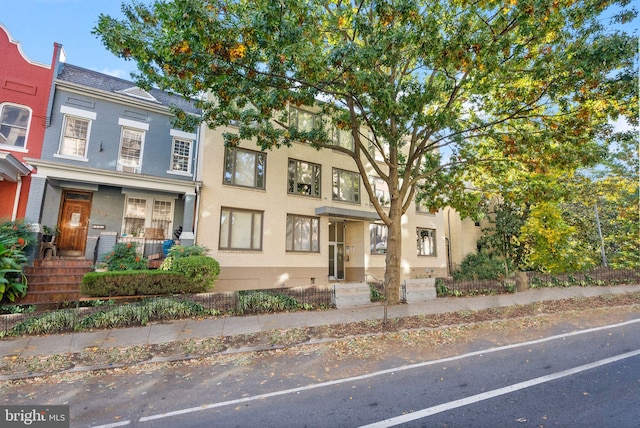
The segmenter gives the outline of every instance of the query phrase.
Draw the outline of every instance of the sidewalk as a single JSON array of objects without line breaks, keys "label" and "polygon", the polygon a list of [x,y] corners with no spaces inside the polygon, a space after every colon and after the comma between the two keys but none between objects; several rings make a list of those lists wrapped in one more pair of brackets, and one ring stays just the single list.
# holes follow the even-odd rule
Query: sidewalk
[{"label": "sidewalk", "polygon": [[[106,348],[159,344],[184,340],[255,333],[263,331],[348,323],[366,320],[383,319],[384,311],[382,304],[356,308],[255,315],[226,317],[215,319],[191,320],[182,320],[140,327],[17,338],[0,340],[0,356],[28,357],[72,353],[79,353],[89,347]],[[457,298],[440,298],[428,302],[388,306],[388,318],[444,313],[465,310],[478,310],[577,297],[587,297],[640,292],[640,284],[604,287],[578,287],[533,289],[512,294]]]}]

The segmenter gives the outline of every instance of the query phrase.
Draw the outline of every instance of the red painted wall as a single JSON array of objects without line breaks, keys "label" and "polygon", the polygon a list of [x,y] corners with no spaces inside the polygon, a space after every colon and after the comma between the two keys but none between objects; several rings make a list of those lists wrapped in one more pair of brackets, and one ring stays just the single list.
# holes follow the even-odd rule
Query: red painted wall
[{"label": "red painted wall", "polygon": [[[8,29],[0,23],[0,90],[0,104],[7,102],[29,107],[31,111],[31,118],[26,141],[24,149],[0,144],[0,151],[8,152],[24,163],[24,157],[39,158],[41,154],[46,122],[47,109],[50,91],[53,80],[54,65],[61,49],[60,45],[54,44],[51,65],[43,64],[32,61],[22,51],[20,44],[13,40]],[[12,182],[6,181],[0,181],[0,219],[10,218],[13,211],[16,190],[19,186]],[[29,191],[30,177],[23,177],[18,206],[17,219],[24,216]]]}]

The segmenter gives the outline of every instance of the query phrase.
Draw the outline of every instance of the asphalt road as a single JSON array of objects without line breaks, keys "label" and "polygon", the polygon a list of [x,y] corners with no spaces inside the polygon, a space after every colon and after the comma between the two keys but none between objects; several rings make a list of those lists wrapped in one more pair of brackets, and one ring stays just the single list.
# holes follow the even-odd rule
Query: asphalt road
[{"label": "asphalt road", "polygon": [[[1,393],[5,404],[70,404],[72,427],[361,427],[365,426],[384,427],[639,427],[640,416],[640,314],[631,312],[611,324],[579,329],[574,322],[552,326],[528,336],[537,339],[498,341],[507,345],[492,345],[491,334],[500,334],[493,329],[482,330],[469,342],[447,346],[449,357],[440,359],[417,354],[410,365],[390,353],[384,358],[346,358],[339,361],[329,359],[321,346],[304,353],[272,352],[252,356],[239,354],[210,363],[151,365],[92,374],[85,373],[16,384]],[[399,341],[397,347],[407,346]]]},{"label": "asphalt road", "polygon": [[640,419],[640,336],[639,321],[626,324],[595,329],[575,335],[563,335],[500,349],[488,349],[452,358],[390,369],[353,378],[235,398],[221,402],[205,402],[198,406],[144,416],[135,421],[136,426],[171,427],[281,427],[285,426],[324,427],[388,427],[392,426],[415,427],[610,427],[638,427]]}]

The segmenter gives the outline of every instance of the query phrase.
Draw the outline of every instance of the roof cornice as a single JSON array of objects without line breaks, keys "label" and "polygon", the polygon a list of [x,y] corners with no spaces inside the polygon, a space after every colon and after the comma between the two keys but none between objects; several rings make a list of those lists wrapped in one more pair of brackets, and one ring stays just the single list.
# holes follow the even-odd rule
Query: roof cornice
[{"label": "roof cornice", "polygon": [[127,105],[134,105],[140,108],[171,116],[173,116],[168,107],[161,105],[155,105],[149,102],[145,102],[129,96],[119,94],[74,83],[59,79],[55,79],[55,83],[56,87],[80,94],[108,100]]},{"label": "roof cornice", "polygon": [[108,185],[118,187],[136,188],[140,189],[180,193],[195,193],[203,184],[198,181],[190,181],[173,179],[148,175],[129,173],[77,166],[78,165],[65,164],[32,158],[25,158],[29,163],[37,168],[37,176],[41,176],[56,179],[79,182]]}]

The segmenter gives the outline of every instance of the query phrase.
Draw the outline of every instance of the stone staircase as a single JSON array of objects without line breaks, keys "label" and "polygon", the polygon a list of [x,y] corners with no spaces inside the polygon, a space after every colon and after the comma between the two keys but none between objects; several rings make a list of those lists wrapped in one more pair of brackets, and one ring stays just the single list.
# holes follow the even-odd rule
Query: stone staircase
[{"label": "stone staircase", "polygon": [[91,260],[67,258],[53,258],[55,259],[39,260],[34,261],[33,266],[24,268],[24,272],[28,280],[27,296],[15,302],[17,304],[48,303],[56,303],[77,301],[80,296],[80,286],[82,278],[86,273],[92,271],[92,264]]}]

